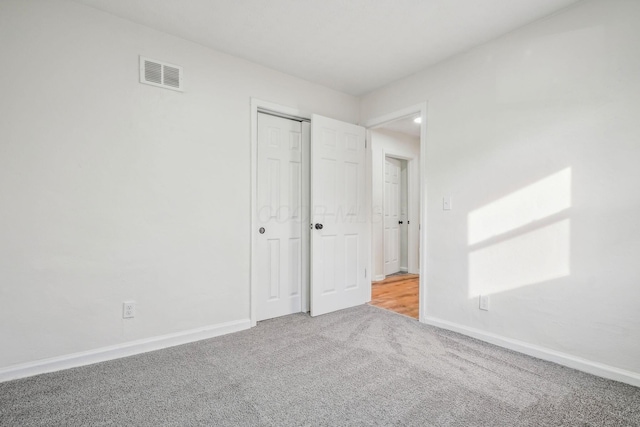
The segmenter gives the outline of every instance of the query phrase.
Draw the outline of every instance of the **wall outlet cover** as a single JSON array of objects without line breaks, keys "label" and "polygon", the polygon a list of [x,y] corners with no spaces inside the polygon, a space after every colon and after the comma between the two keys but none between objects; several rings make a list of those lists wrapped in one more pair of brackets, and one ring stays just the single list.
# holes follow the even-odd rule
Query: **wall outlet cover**
[{"label": "wall outlet cover", "polygon": [[123,318],[134,318],[135,316],[135,311],[136,303],[132,301],[127,301],[123,303]]}]

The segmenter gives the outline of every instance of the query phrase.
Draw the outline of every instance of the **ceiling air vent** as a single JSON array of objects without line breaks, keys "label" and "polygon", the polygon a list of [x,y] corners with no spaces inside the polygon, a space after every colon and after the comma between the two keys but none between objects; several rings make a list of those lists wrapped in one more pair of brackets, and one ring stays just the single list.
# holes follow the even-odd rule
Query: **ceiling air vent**
[{"label": "ceiling air vent", "polygon": [[140,56],[140,82],[143,83],[174,90],[183,91],[183,71],[182,67],[148,58]]}]

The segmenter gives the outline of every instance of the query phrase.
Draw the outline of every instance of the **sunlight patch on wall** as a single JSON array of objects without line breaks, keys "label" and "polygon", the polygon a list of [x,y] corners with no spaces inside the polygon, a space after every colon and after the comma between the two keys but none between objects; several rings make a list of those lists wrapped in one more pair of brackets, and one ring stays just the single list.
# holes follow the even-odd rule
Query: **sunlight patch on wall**
[{"label": "sunlight patch on wall", "polygon": [[491,294],[505,291],[570,275],[570,219],[566,219],[487,247],[469,253],[469,298],[475,297],[481,294]]},{"label": "sunlight patch on wall", "polygon": [[558,172],[491,203],[468,214],[468,244],[472,245],[516,229],[525,225],[565,210],[571,206],[571,168],[567,168]]}]

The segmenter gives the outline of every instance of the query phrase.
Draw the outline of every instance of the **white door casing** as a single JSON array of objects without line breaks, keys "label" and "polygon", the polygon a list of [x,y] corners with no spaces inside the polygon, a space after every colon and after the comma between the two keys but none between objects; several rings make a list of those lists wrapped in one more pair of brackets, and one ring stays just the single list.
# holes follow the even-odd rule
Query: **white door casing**
[{"label": "white door casing", "polygon": [[258,113],[257,204],[257,228],[256,253],[257,285],[254,289],[257,293],[256,321],[263,320],[284,315],[300,312],[302,308],[303,285],[307,283],[303,266],[303,258],[307,252],[304,247],[307,242],[302,233],[308,233],[303,202],[306,191],[303,187],[306,181],[303,177],[303,161],[306,149],[303,139],[302,125],[300,122],[270,115]]},{"label": "white door casing", "polygon": [[384,247],[384,274],[389,275],[400,271],[400,228],[399,221],[401,220],[400,203],[401,205],[400,195],[401,175],[400,177],[401,165],[401,161],[390,157],[385,157],[384,182],[384,231],[383,235]]},{"label": "white door casing", "polygon": [[366,303],[369,291],[366,271],[369,251],[368,246],[368,219],[366,189],[366,167],[365,128],[316,115],[312,115],[311,131],[311,222],[313,227],[311,231],[311,315],[315,316]]}]

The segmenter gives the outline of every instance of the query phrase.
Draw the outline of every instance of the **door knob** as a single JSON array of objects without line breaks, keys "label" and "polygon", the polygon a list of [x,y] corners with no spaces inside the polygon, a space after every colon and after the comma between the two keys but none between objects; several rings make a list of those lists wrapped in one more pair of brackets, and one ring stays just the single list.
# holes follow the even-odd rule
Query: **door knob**
[{"label": "door knob", "polygon": [[322,230],[323,228],[323,224],[319,223],[317,223],[316,222],[315,227],[318,230]]},{"label": "door knob", "polygon": [[260,234],[264,234],[266,230],[265,229],[264,227],[260,227],[259,232]]},{"label": "door knob", "polygon": [[403,224],[403,221],[398,221],[398,224]]}]

